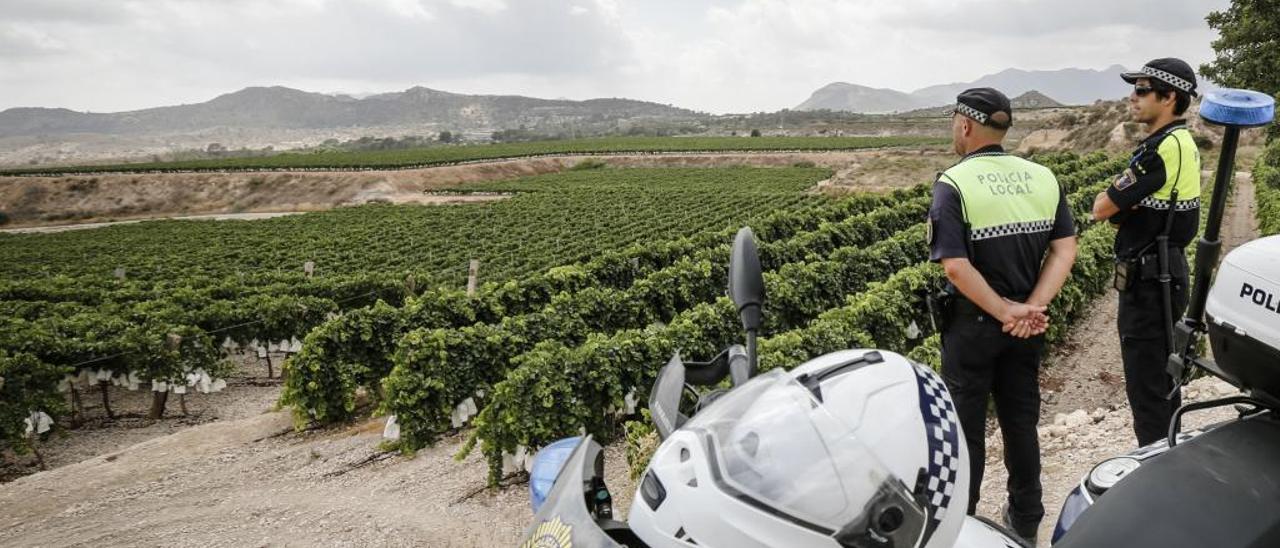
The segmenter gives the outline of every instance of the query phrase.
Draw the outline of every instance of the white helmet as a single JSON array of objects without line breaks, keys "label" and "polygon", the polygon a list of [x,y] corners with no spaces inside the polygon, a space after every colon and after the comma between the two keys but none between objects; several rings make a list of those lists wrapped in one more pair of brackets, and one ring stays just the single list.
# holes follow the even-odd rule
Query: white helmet
[{"label": "white helmet", "polygon": [[847,350],[818,357],[789,372],[776,370],[761,374],[724,395],[672,433],[656,451],[637,490],[627,521],[632,531],[650,547],[850,546],[949,547],[955,543],[964,519],[968,496],[968,455],[949,394],[936,372],[887,351]]}]

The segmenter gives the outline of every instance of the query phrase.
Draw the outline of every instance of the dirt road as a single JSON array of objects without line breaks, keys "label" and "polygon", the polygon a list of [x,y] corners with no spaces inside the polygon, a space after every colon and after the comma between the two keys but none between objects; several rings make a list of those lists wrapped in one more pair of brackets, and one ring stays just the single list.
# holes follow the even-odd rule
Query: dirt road
[{"label": "dirt road", "polygon": [[116,225],[137,223],[147,220],[257,220],[297,214],[302,212],[275,212],[270,213],[211,214],[170,217],[156,217],[121,221],[44,226],[20,228],[0,229],[0,233],[50,233],[99,228]]}]

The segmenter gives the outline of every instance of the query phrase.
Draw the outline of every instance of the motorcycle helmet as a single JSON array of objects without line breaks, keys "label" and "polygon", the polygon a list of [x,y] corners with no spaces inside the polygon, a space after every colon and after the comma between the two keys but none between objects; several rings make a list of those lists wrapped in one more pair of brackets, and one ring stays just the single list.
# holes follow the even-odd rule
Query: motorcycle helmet
[{"label": "motorcycle helmet", "polygon": [[952,547],[963,523],[968,498],[969,458],[950,396],[938,374],[899,355],[887,351],[846,350],[816,358],[791,371],[773,370],[759,375],[721,397],[672,432],[654,454],[637,490],[627,521],[633,533],[651,547],[849,546]]}]

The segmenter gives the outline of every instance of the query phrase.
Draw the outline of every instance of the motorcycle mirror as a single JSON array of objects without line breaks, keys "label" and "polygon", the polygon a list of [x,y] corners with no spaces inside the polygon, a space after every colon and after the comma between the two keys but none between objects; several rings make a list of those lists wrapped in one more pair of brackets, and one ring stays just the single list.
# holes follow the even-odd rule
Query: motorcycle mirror
[{"label": "motorcycle mirror", "polygon": [[762,317],[762,305],[764,298],[764,286],[762,269],[753,233],[749,227],[744,227],[736,234],[730,258],[728,291],[730,297],[737,308],[745,330],[752,333],[760,328]]},{"label": "motorcycle mirror", "polygon": [[659,436],[659,440],[664,440],[684,423],[686,419],[679,411],[679,404],[685,381],[685,368],[678,351],[661,370],[650,394],[649,403],[650,412]]},{"label": "motorcycle mirror", "polygon": [[709,362],[682,362],[683,368],[683,380],[686,385],[706,387],[718,385],[730,372],[732,348],[723,351]]}]

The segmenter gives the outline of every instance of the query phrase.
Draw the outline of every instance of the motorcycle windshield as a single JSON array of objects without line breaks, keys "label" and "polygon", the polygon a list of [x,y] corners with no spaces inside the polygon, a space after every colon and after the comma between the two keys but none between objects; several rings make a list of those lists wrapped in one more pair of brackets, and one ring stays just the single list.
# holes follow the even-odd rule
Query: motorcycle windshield
[{"label": "motorcycle windshield", "polygon": [[[885,506],[885,492],[904,493],[905,487],[855,435],[850,426],[830,413],[809,390],[779,369],[761,375],[727,394],[691,419],[684,428],[705,432],[720,487],[751,502],[829,532],[853,532],[850,527],[874,519]],[[906,515],[905,524],[912,527],[924,522],[922,508],[907,495],[891,500]],[[898,531],[912,537],[920,532]]]}]

